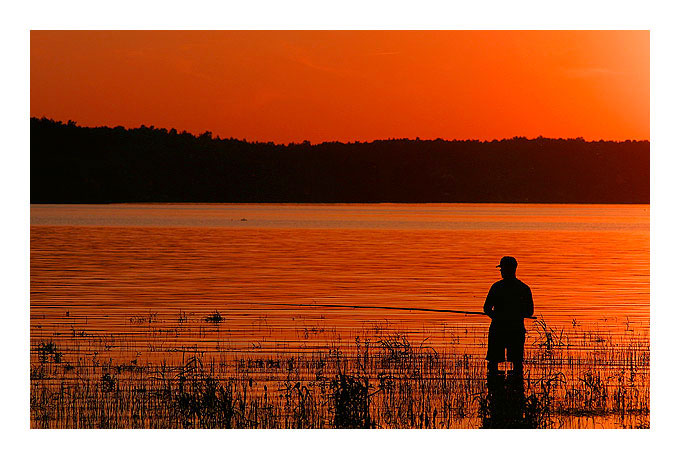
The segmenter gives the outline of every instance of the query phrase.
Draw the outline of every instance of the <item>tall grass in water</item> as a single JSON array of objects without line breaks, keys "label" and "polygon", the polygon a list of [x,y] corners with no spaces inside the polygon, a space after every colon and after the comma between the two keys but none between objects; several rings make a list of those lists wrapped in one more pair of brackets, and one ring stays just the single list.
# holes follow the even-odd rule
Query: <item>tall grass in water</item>
[{"label": "tall grass in water", "polygon": [[[649,345],[637,340],[617,340],[588,332],[564,334],[539,320],[527,346],[524,378],[487,379],[485,360],[471,354],[426,346],[426,341],[414,344],[408,335],[376,326],[359,331],[353,341],[334,341],[305,352],[290,353],[255,350],[234,353],[217,340],[213,353],[197,347],[181,347],[168,341],[170,325],[161,333],[156,327],[148,337],[147,352],[126,353],[126,336],[88,334],[74,330],[70,336],[34,337],[31,349],[31,425],[36,428],[443,428],[522,427],[537,428],[594,426],[598,420],[620,427],[648,427],[649,412]],[[187,326],[187,316],[182,317],[180,326]]]}]

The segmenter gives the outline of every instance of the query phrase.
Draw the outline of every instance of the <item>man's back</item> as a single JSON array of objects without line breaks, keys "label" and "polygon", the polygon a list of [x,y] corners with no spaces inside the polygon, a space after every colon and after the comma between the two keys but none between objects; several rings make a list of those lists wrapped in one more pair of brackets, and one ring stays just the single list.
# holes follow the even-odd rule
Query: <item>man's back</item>
[{"label": "man's back", "polygon": [[484,305],[484,312],[491,317],[493,322],[502,322],[523,323],[523,318],[532,316],[534,307],[531,291],[529,287],[517,278],[507,278],[494,283],[490,289]]},{"label": "man's back", "polygon": [[530,288],[516,277],[517,260],[513,257],[504,256],[497,267],[501,269],[502,279],[491,286],[484,305],[484,312],[492,318],[489,329],[487,354],[488,368],[491,375],[498,371],[498,363],[506,360],[505,353],[507,349],[507,359],[513,362],[513,372],[522,376],[523,349],[526,331],[524,327],[524,318],[533,316],[534,306]]}]

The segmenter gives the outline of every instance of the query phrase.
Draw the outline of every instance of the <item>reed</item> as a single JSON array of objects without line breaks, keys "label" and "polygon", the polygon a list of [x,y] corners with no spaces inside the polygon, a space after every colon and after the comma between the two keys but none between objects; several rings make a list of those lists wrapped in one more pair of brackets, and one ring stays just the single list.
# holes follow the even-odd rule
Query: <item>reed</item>
[{"label": "reed", "polygon": [[[590,426],[649,427],[649,343],[633,335],[622,338],[553,329],[541,319],[537,322],[527,349],[524,378],[501,375],[496,380],[487,378],[484,359],[469,353],[429,346],[425,340],[415,344],[407,333],[374,324],[356,332],[353,341],[338,338],[299,352],[271,352],[253,345],[252,350],[235,352],[225,341],[210,340],[211,349],[202,340],[206,332],[199,323],[219,326],[219,322],[180,315],[181,320],[148,320],[130,325],[148,327],[143,353],[122,334],[73,333],[32,336],[30,380],[31,425],[35,428],[474,428],[483,427],[546,428]],[[197,345],[180,345],[172,340],[183,333],[195,336]],[[300,333],[313,333],[309,327]]]}]

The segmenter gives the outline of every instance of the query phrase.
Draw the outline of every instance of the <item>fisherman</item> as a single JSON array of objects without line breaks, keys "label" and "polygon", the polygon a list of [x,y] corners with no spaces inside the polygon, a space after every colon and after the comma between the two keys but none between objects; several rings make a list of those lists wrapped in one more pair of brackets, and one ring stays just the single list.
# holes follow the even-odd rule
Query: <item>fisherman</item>
[{"label": "fisherman", "polygon": [[507,360],[513,362],[513,373],[519,376],[523,374],[523,353],[526,330],[524,326],[524,319],[533,316],[534,306],[530,288],[516,277],[517,260],[513,257],[503,256],[497,268],[500,268],[502,279],[491,286],[484,304],[484,313],[492,319],[488,337],[488,349],[486,359],[488,363],[488,372],[493,373],[498,373],[498,362],[506,361],[505,352],[507,348]]}]

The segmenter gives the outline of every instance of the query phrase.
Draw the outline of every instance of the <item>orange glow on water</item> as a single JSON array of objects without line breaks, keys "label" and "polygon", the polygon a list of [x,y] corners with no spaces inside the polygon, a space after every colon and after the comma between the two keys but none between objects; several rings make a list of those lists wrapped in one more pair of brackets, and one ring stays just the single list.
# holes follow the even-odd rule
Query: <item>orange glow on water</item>
[{"label": "orange glow on water", "polygon": [[208,130],[219,136],[278,142],[342,140],[347,141],[392,138],[505,138],[515,136],[578,137],[616,140],[649,138],[649,31],[31,31],[31,116],[77,121],[80,125],[101,125],[135,127],[144,124],[199,133]]},{"label": "orange glow on water", "polygon": [[[531,286],[539,320],[526,322],[526,397],[538,392],[546,375],[561,375],[552,403],[558,408],[582,399],[590,411],[557,410],[553,427],[576,428],[642,426],[649,424],[649,206],[473,204],[269,205],[116,204],[112,205],[31,205],[31,422],[33,427],[84,427],[96,416],[42,416],[43,409],[58,412],[62,406],[81,408],[87,414],[97,407],[97,415],[118,427],[165,426],[174,421],[173,415],[149,416],[145,422],[113,402],[103,412],[83,387],[104,387],[114,374],[120,391],[105,392],[100,398],[155,397],[149,388],[159,374],[183,375],[192,354],[217,372],[213,376],[226,382],[245,370],[252,383],[249,393],[268,386],[272,394],[281,394],[294,376],[318,391],[318,382],[332,379],[336,366],[327,359],[332,349],[354,361],[361,344],[379,351],[383,341],[396,333],[445,362],[448,380],[463,380],[456,391],[469,400],[434,426],[452,428],[479,427],[477,395],[488,391],[484,370],[489,317],[446,313],[446,309],[480,312],[489,286],[500,278],[496,265],[501,255],[512,254],[519,260],[518,277]],[[432,392],[411,391],[393,397],[400,403],[439,393],[432,372],[425,379]],[[541,323],[549,324],[556,348],[549,350],[542,337]],[[383,367],[366,365],[373,382],[377,388]],[[416,379],[400,362],[394,374]],[[209,324],[207,317],[217,312],[223,320]],[[362,309],[325,307],[329,305],[361,305]],[[393,310],[362,308],[376,306],[412,309]],[[298,360],[295,373],[284,363]],[[604,395],[594,396],[593,380]],[[426,372],[433,364],[415,366]]]}]

